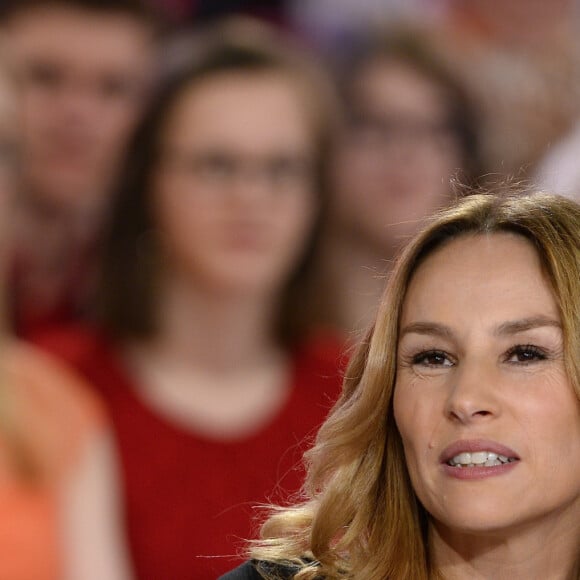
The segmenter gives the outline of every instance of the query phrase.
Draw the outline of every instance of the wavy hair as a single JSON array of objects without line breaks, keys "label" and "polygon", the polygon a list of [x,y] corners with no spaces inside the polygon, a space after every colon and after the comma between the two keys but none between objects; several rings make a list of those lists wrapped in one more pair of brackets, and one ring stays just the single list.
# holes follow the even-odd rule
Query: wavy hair
[{"label": "wavy hair", "polygon": [[[415,496],[407,471],[401,439],[394,420],[393,405],[399,320],[407,288],[420,263],[443,244],[462,236],[512,232],[529,240],[539,255],[546,279],[551,283],[562,322],[567,373],[580,401],[580,205],[565,198],[512,187],[508,192],[480,192],[469,195],[434,217],[401,254],[392,272],[374,324],[354,355],[346,374],[341,397],[319,432],[315,445],[306,455],[308,473],[301,503],[289,508],[276,508],[262,527],[262,539],[253,545],[251,556],[258,560],[296,566],[295,580],[363,578],[367,580],[403,579],[422,580],[439,577],[430,562],[427,541],[428,515]],[[265,568],[262,572],[265,578],[275,578]]]}]

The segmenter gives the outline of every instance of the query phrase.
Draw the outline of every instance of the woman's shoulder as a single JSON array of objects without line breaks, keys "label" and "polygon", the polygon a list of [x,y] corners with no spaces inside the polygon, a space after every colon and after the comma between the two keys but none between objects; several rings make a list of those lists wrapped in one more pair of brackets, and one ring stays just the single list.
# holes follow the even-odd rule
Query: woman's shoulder
[{"label": "woman's shoulder", "polygon": [[261,561],[249,560],[244,563],[233,570],[220,577],[218,580],[261,580],[265,579],[282,580],[291,580],[299,570],[299,566],[293,566]]},{"label": "woman's shoulder", "polygon": [[83,324],[54,327],[29,338],[34,345],[62,362],[85,380],[94,393],[101,397],[111,389],[115,390],[117,384],[128,380],[117,341],[96,325]]},{"label": "woman's shoulder", "polygon": [[258,571],[254,562],[252,561],[247,561],[236,568],[225,574],[221,576],[218,580],[261,580],[263,577]]}]

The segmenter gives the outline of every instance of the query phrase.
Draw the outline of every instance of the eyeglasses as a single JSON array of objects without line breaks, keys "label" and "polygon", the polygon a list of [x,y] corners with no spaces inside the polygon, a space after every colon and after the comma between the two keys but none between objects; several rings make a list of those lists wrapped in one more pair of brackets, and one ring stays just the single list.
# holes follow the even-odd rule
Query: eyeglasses
[{"label": "eyeglasses", "polygon": [[184,153],[173,150],[169,150],[162,158],[162,164],[173,171],[177,171],[184,179],[191,179],[211,190],[220,191],[248,180],[257,181],[275,191],[290,191],[308,188],[313,185],[315,172],[313,161],[306,156],[295,154],[274,154],[260,158],[254,158],[233,153],[228,151],[214,150],[199,152]]}]

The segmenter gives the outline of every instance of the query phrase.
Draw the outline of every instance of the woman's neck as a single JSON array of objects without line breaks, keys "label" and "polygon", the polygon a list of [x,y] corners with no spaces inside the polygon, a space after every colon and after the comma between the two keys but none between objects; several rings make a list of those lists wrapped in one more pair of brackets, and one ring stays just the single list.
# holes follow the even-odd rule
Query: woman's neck
[{"label": "woman's neck", "polygon": [[578,580],[580,576],[580,550],[578,540],[580,536],[580,524],[565,515],[544,525],[538,525],[534,522],[510,533],[492,535],[449,533],[433,525],[430,536],[430,545],[434,567],[440,572],[445,580],[487,580],[493,578],[508,578],[512,580]]},{"label": "woman's neck", "polygon": [[147,346],[165,357],[216,372],[226,372],[230,369],[235,369],[237,373],[241,368],[257,364],[274,350],[278,350],[274,335],[274,321],[277,305],[274,299],[260,296],[218,294],[210,289],[200,289],[185,277],[180,278],[176,276],[167,280],[161,291],[159,318],[159,329],[154,339]]},{"label": "woman's neck", "polygon": [[272,328],[277,305],[263,296],[218,295],[214,292],[203,292],[185,279],[174,278],[166,282],[161,295],[160,326],[154,339],[126,345],[124,357],[135,378],[135,387],[149,406],[172,422],[212,438],[227,439],[242,437],[257,430],[279,411],[289,396],[289,363],[286,353],[276,342]]}]

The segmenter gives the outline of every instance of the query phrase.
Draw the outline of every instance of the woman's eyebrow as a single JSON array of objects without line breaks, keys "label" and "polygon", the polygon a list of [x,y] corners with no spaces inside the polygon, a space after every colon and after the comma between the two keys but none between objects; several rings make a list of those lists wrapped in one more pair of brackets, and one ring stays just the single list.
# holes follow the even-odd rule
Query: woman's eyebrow
[{"label": "woman's eyebrow", "polygon": [[[537,328],[546,327],[563,328],[559,320],[542,315],[504,322],[495,328],[493,332],[495,335],[502,336],[511,335]],[[440,323],[425,321],[414,322],[404,327],[400,332],[400,340],[407,334],[413,333],[423,335],[430,335],[450,339],[454,337],[454,331],[448,326]]]},{"label": "woman's eyebrow", "polygon": [[511,335],[537,328],[546,327],[562,328],[560,321],[541,315],[512,321],[505,322],[501,324],[494,330],[494,334],[503,336],[507,335]]},{"label": "woman's eyebrow", "polygon": [[412,333],[424,335],[432,335],[450,339],[453,338],[454,334],[451,328],[443,324],[432,322],[414,322],[404,327],[400,332],[400,339],[406,335]]}]

